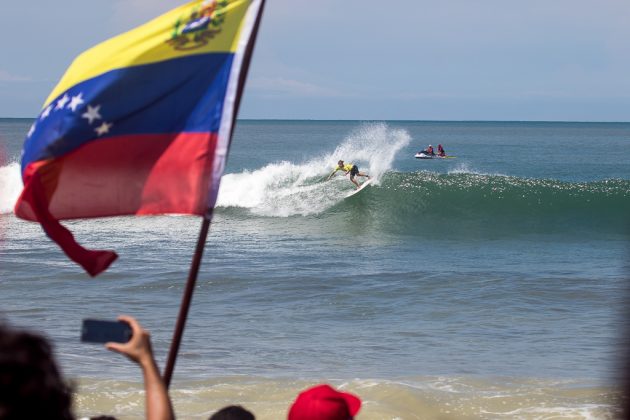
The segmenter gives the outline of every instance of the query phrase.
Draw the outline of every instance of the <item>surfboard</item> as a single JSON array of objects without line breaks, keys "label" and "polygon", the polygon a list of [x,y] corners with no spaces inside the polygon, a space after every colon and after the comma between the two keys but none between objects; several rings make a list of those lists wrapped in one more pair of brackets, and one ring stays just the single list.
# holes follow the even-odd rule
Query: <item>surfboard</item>
[{"label": "surfboard", "polygon": [[370,178],[362,184],[361,184],[359,188],[354,190],[346,195],[345,197],[347,198],[352,196],[356,194],[362,190],[371,183],[372,179]]}]

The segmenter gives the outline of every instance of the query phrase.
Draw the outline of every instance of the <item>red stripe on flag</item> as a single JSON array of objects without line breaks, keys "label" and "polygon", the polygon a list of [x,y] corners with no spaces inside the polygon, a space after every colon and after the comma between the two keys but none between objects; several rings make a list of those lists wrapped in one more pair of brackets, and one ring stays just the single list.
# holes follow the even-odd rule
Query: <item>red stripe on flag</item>
[{"label": "red stripe on flag", "polygon": [[89,251],[80,246],[58,220],[136,214],[154,214],[173,213],[202,215],[206,212],[213,158],[217,137],[215,133],[181,133],[169,134],[123,136],[91,142],[69,154],[53,160],[33,162],[23,172],[24,189],[15,206],[16,215],[24,219],[40,222],[48,235],[57,242],[70,258],[81,265],[93,276],[106,269],[116,258],[116,254],[110,251]]}]

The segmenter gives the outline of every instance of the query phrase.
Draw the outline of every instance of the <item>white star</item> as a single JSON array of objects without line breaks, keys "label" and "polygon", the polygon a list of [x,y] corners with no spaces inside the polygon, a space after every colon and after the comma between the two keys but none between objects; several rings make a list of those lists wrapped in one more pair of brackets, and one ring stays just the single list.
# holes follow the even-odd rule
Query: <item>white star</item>
[{"label": "white star", "polygon": [[60,99],[59,99],[55,108],[56,109],[62,109],[65,105],[70,99],[67,94],[63,94],[65,95]]},{"label": "white star", "polygon": [[28,132],[27,137],[31,137],[35,130],[35,123],[33,123]]},{"label": "white star", "polygon": [[103,135],[109,132],[109,131],[113,125],[113,123],[111,123],[103,122],[100,126],[95,129],[95,130],[98,135],[99,136]]},{"label": "white star", "polygon": [[84,103],[84,101],[82,97],[82,92],[77,95],[72,97],[72,98],[68,106],[73,112],[75,112],[78,106]]},{"label": "white star", "polygon": [[89,124],[91,124],[95,121],[93,120],[102,119],[101,115],[99,113],[100,107],[102,106],[98,105],[94,107],[93,107],[89,105],[87,106],[87,110],[83,115],[82,113],[82,118],[85,118],[89,120]]},{"label": "white star", "polygon": [[53,106],[51,103],[42,113],[40,119],[42,119],[42,120],[49,116],[49,115],[53,108]]}]

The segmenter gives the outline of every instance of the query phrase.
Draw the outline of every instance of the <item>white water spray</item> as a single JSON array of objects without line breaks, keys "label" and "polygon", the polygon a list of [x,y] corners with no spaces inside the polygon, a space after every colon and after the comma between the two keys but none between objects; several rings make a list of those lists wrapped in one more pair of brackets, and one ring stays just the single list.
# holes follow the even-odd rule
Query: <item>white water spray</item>
[{"label": "white water spray", "polygon": [[22,189],[22,182],[20,174],[20,165],[15,161],[4,166],[0,166],[0,214],[5,214],[12,213],[16,201]]},{"label": "white water spray", "polygon": [[338,173],[330,182],[324,182],[339,159],[358,165],[361,172],[368,173],[373,179],[376,186],[384,173],[391,170],[396,154],[410,142],[410,136],[405,130],[389,128],[386,123],[372,123],[361,125],[343,140],[332,152],[323,154],[303,163],[280,162],[272,163],[257,170],[224,175],[222,180],[216,207],[234,207],[247,208],[253,213],[263,216],[282,217],[301,215],[318,214],[340,202],[353,187],[349,180]]}]

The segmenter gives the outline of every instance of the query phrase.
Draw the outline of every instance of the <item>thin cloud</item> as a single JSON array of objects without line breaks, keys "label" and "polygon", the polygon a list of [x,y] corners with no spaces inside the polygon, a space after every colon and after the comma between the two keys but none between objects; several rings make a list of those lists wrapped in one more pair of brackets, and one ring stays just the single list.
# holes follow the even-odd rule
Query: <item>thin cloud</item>
[{"label": "thin cloud", "polygon": [[260,91],[265,93],[280,94],[304,97],[336,97],[349,96],[333,89],[316,85],[311,83],[291,79],[279,78],[258,77],[251,80],[247,85],[248,89]]},{"label": "thin cloud", "polygon": [[435,99],[441,99],[448,98],[446,99],[462,97],[462,95],[450,92],[401,92],[397,93],[394,93],[390,95],[385,94],[381,95],[392,99],[405,100]]},{"label": "thin cloud", "polygon": [[16,75],[12,74],[5,70],[0,69],[0,82],[14,82],[31,81],[32,79],[28,77],[19,75]]}]

